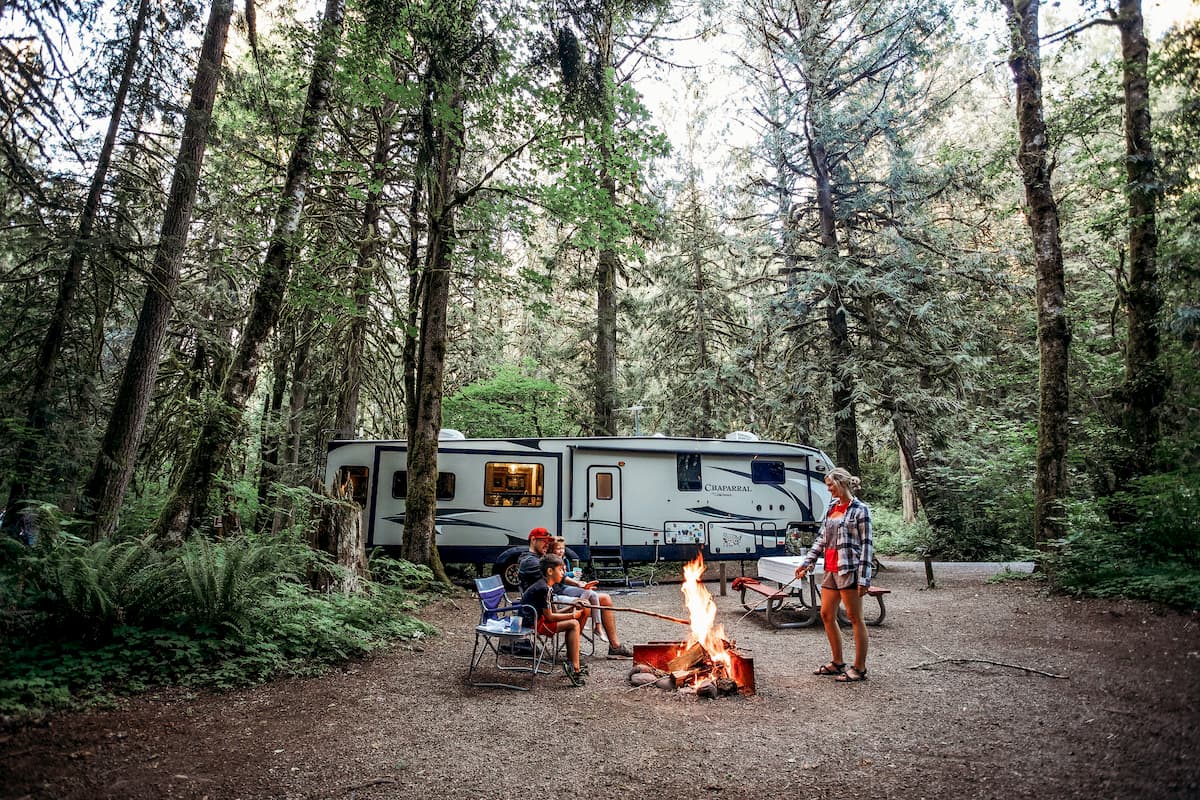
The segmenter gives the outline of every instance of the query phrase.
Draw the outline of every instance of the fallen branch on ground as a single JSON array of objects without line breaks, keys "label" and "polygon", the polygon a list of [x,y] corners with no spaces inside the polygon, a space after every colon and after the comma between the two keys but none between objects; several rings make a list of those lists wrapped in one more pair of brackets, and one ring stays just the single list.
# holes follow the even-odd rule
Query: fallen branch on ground
[{"label": "fallen branch on ground", "polygon": [[923,662],[907,667],[911,669],[919,669],[929,667],[941,663],[981,663],[1021,670],[1042,675],[1047,677],[1059,679],[1068,679],[1067,675],[1056,674],[1025,666],[977,658],[940,658],[935,660]]},{"label": "fallen branch on ground", "polygon": [[394,784],[398,781],[393,777],[378,777],[361,782],[341,787],[341,791],[352,793],[362,789],[380,785]]}]

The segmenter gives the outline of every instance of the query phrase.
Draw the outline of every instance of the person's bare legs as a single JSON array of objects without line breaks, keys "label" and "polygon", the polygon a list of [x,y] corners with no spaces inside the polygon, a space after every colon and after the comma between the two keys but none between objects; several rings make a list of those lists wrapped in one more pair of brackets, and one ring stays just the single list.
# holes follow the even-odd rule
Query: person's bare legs
[{"label": "person's bare legs", "polygon": [[[597,611],[589,611],[592,627],[592,635],[594,639],[602,629],[601,625],[602,621],[600,613]],[[583,597],[585,603],[589,606],[600,606],[599,593],[593,590],[585,590]]]},{"label": "person's bare legs", "polygon": [[557,631],[565,634],[566,640],[568,657],[573,668],[577,673],[580,669],[580,623],[576,620],[566,620],[558,623]]},{"label": "person's bare legs", "polygon": [[601,615],[601,620],[603,628],[609,640],[610,647],[617,648],[621,647],[617,631],[615,612],[611,610],[612,602],[611,596],[606,593],[598,593],[599,604],[602,608]]},{"label": "person's bare legs", "polygon": [[822,588],[821,593],[820,615],[830,645],[832,656],[832,662],[836,665],[844,663],[841,636],[837,618],[837,612],[842,592],[836,589],[828,588]]},{"label": "person's bare legs", "polygon": [[854,669],[861,674],[865,673],[868,648],[868,635],[862,612],[862,599],[857,588],[842,592],[847,616],[851,622],[855,647]]}]

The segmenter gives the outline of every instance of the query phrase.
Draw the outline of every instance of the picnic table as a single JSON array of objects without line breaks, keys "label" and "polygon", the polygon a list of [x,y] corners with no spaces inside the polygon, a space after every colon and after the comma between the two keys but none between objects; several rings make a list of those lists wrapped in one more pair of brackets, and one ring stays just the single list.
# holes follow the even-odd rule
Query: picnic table
[{"label": "picnic table", "polygon": [[[820,620],[820,592],[818,576],[822,571],[820,564],[814,564],[803,580],[795,580],[795,571],[802,561],[801,556],[771,556],[758,559],[758,578],[736,578],[732,587],[740,592],[740,601],[747,612],[752,609],[764,611],[768,624],[779,629],[811,627]],[[874,607],[864,601],[863,612],[865,625],[875,626],[882,623],[886,614],[884,596],[891,591],[872,585],[867,593],[877,601]],[[846,627],[850,624],[842,607],[838,608],[839,623]],[[763,599],[747,598],[748,593],[759,595]]]}]

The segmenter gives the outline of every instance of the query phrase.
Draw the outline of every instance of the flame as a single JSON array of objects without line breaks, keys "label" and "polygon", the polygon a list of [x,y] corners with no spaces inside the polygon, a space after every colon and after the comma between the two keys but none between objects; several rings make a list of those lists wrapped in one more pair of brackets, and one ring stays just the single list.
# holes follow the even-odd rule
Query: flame
[{"label": "flame", "polygon": [[725,650],[723,626],[715,623],[717,609],[711,595],[700,581],[705,569],[702,555],[698,555],[696,559],[686,564],[683,569],[685,579],[682,588],[689,615],[691,638],[688,645],[698,642],[715,665],[728,675],[731,668],[731,658]]}]

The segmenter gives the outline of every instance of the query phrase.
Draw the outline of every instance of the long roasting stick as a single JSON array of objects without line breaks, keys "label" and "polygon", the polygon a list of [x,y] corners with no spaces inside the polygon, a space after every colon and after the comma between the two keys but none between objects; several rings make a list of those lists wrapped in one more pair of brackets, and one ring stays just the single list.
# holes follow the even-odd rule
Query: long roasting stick
[{"label": "long roasting stick", "polygon": [[581,604],[576,607],[598,610],[602,612],[606,610],[640,614],[687,626],[691,624],[689,620],[673,617],[658,613],[634,608],[614,607],[610,606],[584,605]]}]

